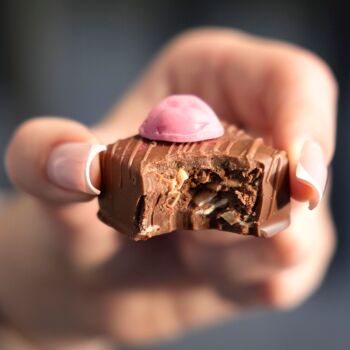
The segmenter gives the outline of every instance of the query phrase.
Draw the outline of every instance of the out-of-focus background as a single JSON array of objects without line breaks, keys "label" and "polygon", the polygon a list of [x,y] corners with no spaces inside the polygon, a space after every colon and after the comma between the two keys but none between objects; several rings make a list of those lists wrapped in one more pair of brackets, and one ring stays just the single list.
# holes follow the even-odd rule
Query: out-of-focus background
[{"label": "out-of-focus background", "polygon": [[[341,7],[341,2],[320,0],[316,2],[298,0],[265,2],[256,0],[233,1],[227,0],[158,0],[154,1],[130,0],[0,0],[0,151],[2,156],[11,133],[20,122],[34,115],[59,115],[73,117],[89,125],[97,122],[136,78],[151,58],[164,43],[179,32],[194,26],[209,25],[229,26],[264,36],[286,40],[306,47],[316,52],[330,64],[337,76],[341,91],[339,108],[337,153],[334,162],[332,204],[339,235],[339,248],[326,280],[320,290],[303,306],[292,312],[259,315],[253,314],[239,321],[225,323],[191,333],[167,343],[144,348],[169,350],[188,349],[228,349],[309,350],[350,349],[350,243],[347,219],[349,215],[350,182],[350,137],[349,112],[350,24],[346,9]],[[2,164],[0,170],[0,188],[10,188]]]}]

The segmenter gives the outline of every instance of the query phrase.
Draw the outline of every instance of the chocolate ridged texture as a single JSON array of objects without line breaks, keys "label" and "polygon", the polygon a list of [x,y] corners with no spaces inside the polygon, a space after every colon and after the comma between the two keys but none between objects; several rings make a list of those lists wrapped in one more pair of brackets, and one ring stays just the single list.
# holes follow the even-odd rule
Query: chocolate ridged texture
[{"label": "chocolate ridged texture", "polygon": [[101,156],[102,187],[99,199],[100,209],[98,215],[102,221],[135,240],[145,239],[179,229],[218,229],[242,234],[269,237],[287,227],[290,219],[290,200],[288,170],[288,160],[285,152],[277,150],[264,144],[263,140],[259,138],[255,139],[233,125],[225,125],[225,133],[221,138],[193,143],[174,143],[150,141],[137,135],[111,144]]}]

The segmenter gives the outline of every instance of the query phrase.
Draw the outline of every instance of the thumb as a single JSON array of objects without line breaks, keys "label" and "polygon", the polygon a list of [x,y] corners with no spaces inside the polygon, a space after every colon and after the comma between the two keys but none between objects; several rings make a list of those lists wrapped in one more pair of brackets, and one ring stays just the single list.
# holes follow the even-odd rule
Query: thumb
[{"label": "thumb", "polygon": [[291,187],[293,198],[302,201],[309,201],[309,208],[312,209],[316,207],[323,195],[327,183],[328,173],[328,168],[334,154],[335,142],[337,91],[335,79],[326,65],[318,59],[308,57],[301,60],[294,60],[293,64],[289,64],[287,70],[283,67],[282,72],[278,76],[278,83],[275,87],[273,101],[270,106],[273,119],[272,133],[275,146],[287,150],[289,155],[291,176]]},{"label": "thumb", "polygon": [[90,200],[100,193],[98,189],[100,180],[98,154],[105,149],[104,145],[99,145],[95,136],[84,126],[72,120],[56,118],[36,118],[23,123],[16,131],[7,149],[5,161],[8,174],[12,182],[20,189],[38,198],[48,202],[61,203]]},{"label": "thumb", "polygon": [[[335,144],[337,85],[332,73],[326,64],[316,56],[305,50],[279,42],[240,35],[231,31],[215,30],[213,31],[200,31],[192,35],[188,34],[176,41],[157,58],[142,79],[110,114],[110,115],[96,130],[102,138],[112,142],[119,133],[128,136],[137,132],[137,127],[153,105],[170,93],[191,93],[213,102],[224,110],[231,111],[231,120],[237,121],[237,115],[242,125],[255,135],[260,134],[270,141],[272,136],[273,145],[277,148],[286,150],[289,156],[291,191],[293,198],[299,201],[308,201],[311,209],[316,207],[322,196],[327,182],[327,169],[333,156]],[[190,67],[196,67],[194,74]],[[214,67],[221,67],[218,71]]]}]

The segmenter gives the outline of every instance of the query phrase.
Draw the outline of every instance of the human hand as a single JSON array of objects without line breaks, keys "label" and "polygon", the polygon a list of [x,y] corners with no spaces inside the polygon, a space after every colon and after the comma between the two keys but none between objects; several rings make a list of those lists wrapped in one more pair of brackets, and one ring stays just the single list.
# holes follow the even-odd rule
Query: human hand
[{"label": "human hand", "polygon": [[[139,81],[101,124],[90,130],[75,122],[63,119],[37,119],[26,122],[15,133],[7,152],[7,167],[10,178],[22,190],[30,194],[8,202],[1,215],[0,279],[7,282],[0,285],[0,307],[6,320],[25,337],[46,348],[68,348],[68,344],[79,344],[97,338],[114,338],[116,342],[137,343],[157,340],[230,315],[237,317],[248,308],[259,306],[290,308],[303,300],[319,285],[334,248],[334,230],[328,207],[327,195],[311,213],[303,201],[309,201],[312,208],[319,202],[325,183],[327,168],[334,151],[336,84],[327,66],[311,53],[284,43],[260,39],[230,30],[209,29],[189,32],[178,37],[163,50]],[[90,144],[107,143],[136,133],[139,125],[153,105],[166,96],[175,93],[189,93],[197,95],[210,104],[219,116],[244,128],[252,134],[261,136],[275,147],[287,150],[290,159],[291,187],[293,199],[291,226],[271,239],[258,239],[221,232],[180,232],[139,243],[131,242],[104,225],[96,218],[97,204],[96,197],[88,193],[82,172]],[[99,186],[99,165],[94,162],[91,172],[93,183]],[[57,164],[57,154],[67,156],[61,167]],[[70,143],[82,143],[86,146],[75,146]]]}]

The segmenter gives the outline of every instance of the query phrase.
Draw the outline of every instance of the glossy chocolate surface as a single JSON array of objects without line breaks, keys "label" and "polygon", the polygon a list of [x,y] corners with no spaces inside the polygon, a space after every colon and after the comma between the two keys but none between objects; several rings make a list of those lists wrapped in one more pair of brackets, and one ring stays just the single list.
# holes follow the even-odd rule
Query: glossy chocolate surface
[{"label": "glossy chocolate surface", "polygon": [[217,139],[191,143],[175,143],[150,141],[137,135],[111,144],[101,156],[102,186],[99,201],[100,209],[98,215],[102,221],[135,240],[147,239],[153,236],[181,229],[199,230],[204,229],[218,229],[242,234],[269,237],[287,227],[290,221],[290,201],[288,163],[286,153],[265,145],[261,138],[255,139],[233,125],[225,125],[225,134]]}]

